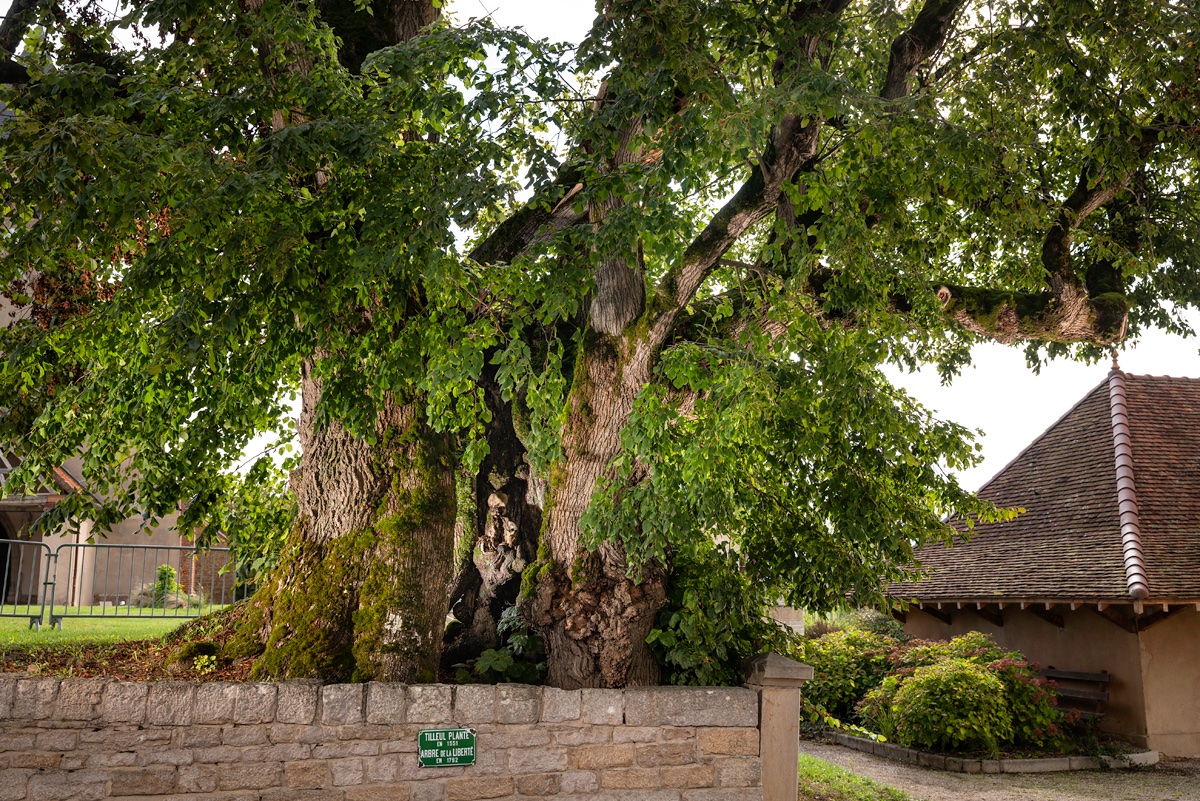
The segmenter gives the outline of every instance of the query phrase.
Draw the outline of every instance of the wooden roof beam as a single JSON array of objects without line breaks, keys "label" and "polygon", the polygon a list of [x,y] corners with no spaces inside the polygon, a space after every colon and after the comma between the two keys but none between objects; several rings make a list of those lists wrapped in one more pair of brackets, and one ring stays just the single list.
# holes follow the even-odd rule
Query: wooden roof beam
[{"label": "wooden roof beam", "polygon": [[1043,620],[1061,629],[1065,628],[1065,622],[1063,616],[1049,610],[1050,604],[1045,604],[1047,608],[1043,609],[1036,606],[1031,606],[1028,611]]}]

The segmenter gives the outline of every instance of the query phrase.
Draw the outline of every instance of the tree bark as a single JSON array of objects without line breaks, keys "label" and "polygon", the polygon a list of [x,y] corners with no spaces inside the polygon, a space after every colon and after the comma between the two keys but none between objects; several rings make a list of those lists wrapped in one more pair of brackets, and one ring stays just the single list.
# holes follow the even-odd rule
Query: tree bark
[{"label": "tree bark", "polygon": [[574,382],[568,399],[569,417],[563,439],[564,457],[551,474],[547,503],[543,559],[537,567],[537,582],[529,603],[532,620],[544,636],[549,656],[548,685],[564,688],[655,685],[660,679],[659,668],[645,640],[666,600],[665,573],[660,565],[645,565],[637,582],[628,575],[628,565],[620,545],[610,541],[591,553],[580,544],[580,519],[589,504],[597,484],[621,449],[620,434],[629,418],[636,395],[649,380],[654,349],[643,337],[610,337],[588,332],[576,362]]},{"label": "tree bark", "polygon": [[334,422],[319,428],[314,418],[322,387],[306,363],[303,376],[303,407],[299,428],[303,465],[292,477],[300,513],[282,563],[269,584],[253,596],[238,639],[245,650],[259,650],[254,672],[255,676],[321,678],[329,681],[368,680],[427,682],[437,679],[452,567],[455,513],[454,461],[449,436],[432,432],[424,425],[420,405],[389,398],[376,415],[374,445]]}]

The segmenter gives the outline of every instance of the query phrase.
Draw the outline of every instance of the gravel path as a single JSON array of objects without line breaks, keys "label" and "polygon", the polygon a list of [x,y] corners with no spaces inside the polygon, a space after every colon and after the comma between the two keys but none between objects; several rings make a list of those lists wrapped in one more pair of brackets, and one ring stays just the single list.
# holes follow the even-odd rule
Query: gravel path
[{"label": "gravel path", "polygon": [[978,775],[929,770],[897,763],[840,746],[801,740],[802,752],[838,765],[853,772],[907,792],[917,801],[1200,801],[1200,760],[1178,760],[1162,763],[1152,768],[1109,771],[1084,771],[1043,774]]}]

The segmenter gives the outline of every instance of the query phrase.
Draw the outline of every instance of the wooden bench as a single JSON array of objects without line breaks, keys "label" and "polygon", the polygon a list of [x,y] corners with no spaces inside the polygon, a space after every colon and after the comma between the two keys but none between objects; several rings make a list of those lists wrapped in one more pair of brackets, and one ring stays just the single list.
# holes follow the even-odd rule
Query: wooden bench
[{"label": "wooden bench", "polygon": [[1081,718],[1092,719],[1102,716],[1109,698],[1107,687],[1111,676],[1107,671],[1096,673],[1062,670],[1050,666],[1039,673],[1042,678],[1054,681],[1058,684],[1058,692],[1061,697],[1060,704],[1068,708],[1078,710]]}]

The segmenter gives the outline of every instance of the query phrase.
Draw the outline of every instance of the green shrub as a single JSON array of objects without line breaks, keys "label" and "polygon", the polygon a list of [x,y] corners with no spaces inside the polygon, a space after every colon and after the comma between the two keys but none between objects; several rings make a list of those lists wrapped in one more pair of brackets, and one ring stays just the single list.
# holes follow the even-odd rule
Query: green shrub
[{"label": "green shrub", "polygon": [[880,685],[869,691],[866,695],[855,707],[859,719],[870,730],[889,740],[895,737],[895,720],[892,708],[896,694],[900,688],[901,680],[896,676],[886,676]]},{"label": "green shrub", "polygon": [[851,715],[856,704],[872,689],[882,681],[888,670],[890,652],[901,645],[892,638],[857,629],[844,629],[804,643],[801,659],[814,668],[814,678],[805,684],[804,693],[809,700],[821,706],[834,716],[845,719]]},{"label": "green shrub", "polygon": [[904,632],[903,624],[889,614],[885,614],[871,608],[857,609],[849,615],[845,627],[860,629],[875,634],[891,638],[903,643],[912,638]]},{"label": "green shrub", "polygon": [[982,666],[966,659],[954,658],[936,664],[917,668],[912,676],[902,681],[891,705],[897,738],[902,744],[940,751],[975,750],[998,751],[1000,744],[1012,740],[1012,716],[1008,710],[1004,684],[999,677]]},{"label": "green shrub", "polygon": [[1002,681],[1012,720],[1013,737],[1012,742],[1018,746],[1039,748],[1049,745],[1059,745],[1062,741],[1064,714],[1057,704],[1057,694],[1050,683],[1039,677],[1035,669],[1018,652],[1013,652],[987,665],[987,669]]},{"label": "green shrub", "polygon": [[893,651],[891,665],[894,670],[900,671],[937,664],[949,659],[960,659],[983,665],[996,661],[1008,655],[993,642],[989,635],[978,632],[970,632],[948,641],[935,641],[913,640],[907,643],[904,648]]},{"label": "green shrub", "polygon": [[799,638],[788,629],[767,617],[769,598],[763,587],[745,575],[740,555],[726,545],[707,545],[677,552],[667,603],[646,640],[663,670],[663,678],[668,684],[724,686],[741,684],[742,662],[753,655],[769,651],[789,653],[798,646]]}]

